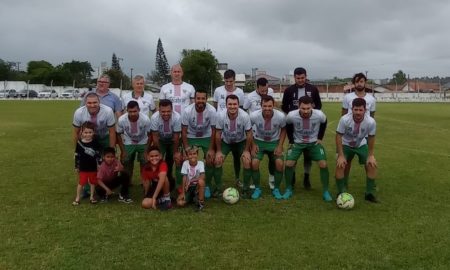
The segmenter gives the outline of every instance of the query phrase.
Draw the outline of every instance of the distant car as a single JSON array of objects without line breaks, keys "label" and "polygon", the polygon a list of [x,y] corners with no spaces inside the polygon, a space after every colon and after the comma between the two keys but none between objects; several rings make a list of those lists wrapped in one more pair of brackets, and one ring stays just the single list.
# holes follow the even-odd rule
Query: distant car
[{"label": "distant car", "polygon": [[9,90],[0,90],[0,98],[17,98],[18,96],[18,94],[15,89],[11,89]]},{"label": "distant car", "polygon": [[41,98],[54,98],[58,97],[58,92],[57,94],[56,90],[43,90],[38,93],[38,97]]},{"label": "distant car", "polygon": [[65,90],[61,95],[62,98],[78,98],[80,95],[79,91],[74,89],[69,89],[71,90]]},{"label": "distant car", "polygon": [[24,89],[19,91],[19,97],[24,98],[36,98],[38,97],[38,93],[37,92],[33,90],[28,90]]}]

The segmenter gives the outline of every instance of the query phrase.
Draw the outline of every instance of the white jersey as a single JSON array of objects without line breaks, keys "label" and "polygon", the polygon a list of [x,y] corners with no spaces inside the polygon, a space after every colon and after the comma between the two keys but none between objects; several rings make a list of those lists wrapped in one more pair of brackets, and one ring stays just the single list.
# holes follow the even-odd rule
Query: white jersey
[{"label": "white jersey", "polygon": [[191,166],[189,162],[189,160],[185,160],[182,165],[181,172],[182,176],[187,176],[187,178],[189,185],[190,186],[198,184],[198,182],[200,175],[205,173],[205,169],[203,161],[197,161],[197,163],[195,166]]},{"label": "white jersey", "polygon": [[294,128],[294,132],[293,134],[295,143],[312,143],[318,141],[318,136],[320,125],[326,122],[326,118],[325,114],[321,111],[316,109],[312,109],[312,115],[308,118],[303,118],[300,116],[299,109],[292,111],[287,115],[286,122],[288,124],[293,124]]},{"label": "white jersey", "polygon": [[281,129],[286,126],[286,117],[284,113],[278,110],[274,109],[272,118],[268,119],[269,120],[264,119],[262,114],[262,110],[258,110],[250,114],[250,118],[253,126],[253,137],[258,140],[263,141],[270,141],[268,142],[276,141],[280,139]]},{"label": "white jersey", "polygon": [[237,143],[246,140],[246,132],[251,130],[251,124],[249,115],[242,109],[238,109],[238,115],[236,119],[232,120],[228,117],[227,111],[224,111],[218,114],[216,125],[216,129],[222,131],[221,137],[224,142],[228,144]]},{"label": "white jersey", "polygon": [[[370,115],[371,112],[375,112],[376,110],[376,100],[373,95],[372,95],[368,93],[367,92],[363,98],[366,102],[366,115]],[[342,107],[343,109],[347,109],[349,115],[352,111],[352,103],[354,99],[358,98],[358,97],[355,92],[352,92],[345,95],[343,100]]]},{"label": "white jersey", "polygon": [[81,127],[83,123],[88,121],[95,124],[95,133],[98,137],[102,138],[106,137],[109,133],[109,128],[114,127],[116,122],[114,113],[111,108],[103,104],[99,104],[100,107],[98,112],[94,115],[90,114],[86,106],[82,106],[75,111],[73,121],[73,126],[79,128]]},{"label": "white jersey", "polygon": [[167,121],[164,121],[161,117],[159,112],[154,112],[156,113],[152,115],[151,120],[151,131],[154,132],[159,132],[160,140],[167,142],[168,142],[172,141],[174,132],[175,133],[180,133],[181,131],[181,115],[174,111],[173,110],[171,118]]},{"label": "white jersey", "polygon": [[195,108],[195,104],[190,104],[184,111],[181,116],[182,120],[182,126],[187,126],[187,138],[210,138],[212,135],[212,128],[214,128],[216,124],[216,116],[217,112],[213,106],[207,103],[206,104],[206,109],[202,112],[197,112]]},{"label": "white jersey", "polygon": [[133,100],[138,102],[140,110],[140,112],[144,114],[149,117],[150,117],[150,111],[154,111],[156,108],[154,100],[152,95],[149,93],[144,92],[142,96],[137,97],[135,96],[133,91],[129,92],[131,93],[127,93],[122,97],[124,110],[126,111],[126,109],[128,102]]},{"label": "white jersey", "polygon": [[225,88],[225,86],[220,86],[215,89],[213,98],[214,102],[217,102],[217,112],[226,111],[226,97],[233,94],[237,96],[239,100],[239,106],[243,106],[245,97],[245,95],[242,89],[241,88],[237,88],[233,91],[232,92],[228,92]]},{"label": "white jersey", "polygon": [[191,84],[184,82],[181,84],[176,85],[172,83],[168,83],[162,86],[160,92],[159,96],[159,100],[163,99],[167,99],[172,101],[173,110],[181,114],[184,109],[191,103],[191,99],[193,99],[195,94],[195,88]]},{"label": "white jersey", "polygon": [[[261,109],[261,95],[256,92],[256,90],[247,95],[244,100],[243,108],[246,110],[248,110],[249,114],[253,112]],[[272,88],[268,88],[268,93],[266,94],[273,97],[274,93],[273,89]]]},{"label": "white jersey", "polygon": [[368,143],[367,142],[366,137],[369,136],[374,136],[376,132],[376,124],[375,120],[371,117],[366,114],[361,122],[357,123],[353,120],[353,114],[346,114],[340,118],[340,120],[336,132],[343,135],[342,140],[343,145],[346,145],[352,147],[357,148]]},{"label": "white jersey", "polygon": [[136,122],[131,122],[128,117],[128,113],[126,113],[119,117],[117,126],[116,130],[119,135],[122,135],[124,145],[135,145],[137,144],[142,145],[148,143],[148,135],[150,132],[150,119],[144,114],[140,112],[139,117]]}]

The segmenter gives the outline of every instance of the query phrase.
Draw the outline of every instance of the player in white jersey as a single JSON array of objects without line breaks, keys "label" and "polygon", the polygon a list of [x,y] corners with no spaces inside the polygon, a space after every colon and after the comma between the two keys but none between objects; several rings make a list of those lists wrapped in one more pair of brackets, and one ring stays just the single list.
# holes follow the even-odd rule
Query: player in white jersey
[{"label": "player in white jersey", "polygon": [[375,113],[376,109],[376,100],[372,94],[367,93],[367,89],[365,85],[367,81],[366,76],[362,73],[358,73],[353,76],[352,81],[352,85],[344,86],[344,90],[350,91],[354,88],[354,91],[349,93],[344,96],[342,104],[342,110],[341,115],[343,115],[351,113],[352,101],[357,98],[363,98],[366,102],[366,114],[374,118]]},{"label": "player in white jersey", "polygon": [[378,202],[375,196],[375,181],[377,170],[377,163],[374,155],[374,151],[376,127],[376,123],[373,118],[366,114],[366,108],[367,104],[363,98],[355,98],[352,103],[352,113],[342,116],[339,122],[336,133],[336,144],[338,155],[336,166],[336,182],[339,193],[346,192],[348,183],[344,180],[349,177],[350,169],[350,165],[354,156],[358,156],[360,164],[365,166],[366,176],[366,185],[365,200],[372,202]]},{"label": "player in white jersey", "polygon": [[194,98],[194,104],[189,105],[182,114],[182,140],[184,149],[187,149],[191,144],[202,148],[206,165],[205,173],[206,177],[205,198],[210,198],[211,194],[211,181],[214,174],[214,165],[215,149],[214,140],[215,134],[216,116],[217,112],[213,106],[207,103],[207,93],[203,91],[196,91]]},{"label": "player in white jersey", "polygon": [[103,148],[110,146],[110,147],[114,147],[116,142],[116,138],[115,125],[116,121],[115,116],[111,108],[105,105],[101,104],[99,98],[97,94],[91,91],[85,98],[85,105],[77,109],[74,114],[73,123],[73,141],[75,147],[80,137],[80,130],[83,123],[87,121],[91,122],[95,124],[95,134],[96,138],[99,142]]},{"label": "player in white jersey", "polygon": [[[171,190],[175,187],[181,187],[182,178],[181,173],[182,157],[179,146],[181,135],[181,116],[175,111],[173,111],[172,102],[166,98],[159,101],[159,108],[158,112],[154,113],[151,118],[152,143],[160,149],[162,155],[168,166],[168,177],[171,188]],[[172,170],[174,162],[176,167],[176,184],[172,172]]]},{"label": "player in white jersey", "polygon": [[138,102],[141,113],[145,114],[146,116],[150,117],[150,112],[154,113],[156,109],[154,100],[152,95],[148,93],[145,93],[144,89],[145,85],[145,79],[143,75],[136,75],[132,80],[133,91],[122,96],[124,110],[125,110],[129,101],[133,100]]},{"label": "player in white jersey", "polygon": [[285,170],[286,190],[283,196],[284,199],[289,199],[292,195],[292,175],[295,168],[296,162],[301,155],[305,150],[309,151],[312,160],[317,161],[320,169],[320,177],[322,185],[322,198],[328,202],[333,200],[328,189],[329,181],[329,172],[326,160],[326,154],[322,142],[325,132],[327,124],[327,120],[325,115],[321,110],[312,109],[313,99],[308,96],[304,96],[299,99],[299,109],[289,112],[286,119],[286,124],[293,124],[294,132],[293,131],[294,145],[288,150]]},{"label": "player in white jersey", "polygon": [[119,117],[116,129],[118,136],[117,135],[118,142],[121,152],[121,160],[124,165],[124,167],[132,179],[134,164],[134,160],[137,158],[140,163],[140,168],[142,169],[146,162],[145,153],[146,147],[151,145],[150,119],[145,114],[141,113],[137,101],[131,101],[127,103],[126,113]]},{"label": "player in white jersey", "polygon": [[[252,195],[252,199],[257,199],[261,196],[260,179],[260,172],[259,168],[260,162],[263,158],[264,154],[267,154],[269,158],[269,163],[275,164],[275,179],[274,188],[272,194],[277,199],[281,199],[282,197],[279,191],[280,184],[282,179],[283,171],[283,146],[286,135],[286,118],[283,112],[274,109],[274,104],[275,102],[272,96],[267,95],[263,95],[261,99],[262,109],[249,114],[253,128],[254,144],[252,148],[252,169],[250,173],[253,179],[255,185],[255,189]],[[246,166],[244,163],[244,183],[248,181],[249,175],[245,168]]]},{"label": "player in white jersey", "polygon": [[[273,95],[274,92],[272,88],[269,88],[268,81],[266,78],[262,77],[256,81],[256,90],[248,94],[245,98],[243,108],[249,112],[250,115],[253,112],[261,109],[261,97],[264,95],[274,96]],[[274,175],[275,167],[274,160],[270,160],[268,164],[269,176],[269,180],[268,180],[270,188],[273,189],[274,187]],[[255,130],[255,127],[252,128]]]},{"label": "player in white jersey", "polygon": [[[245,151],[249,152],[252,141],[252,134],[250,118],[247,112],[239,108],[239,101],[237,95],[229,95],[226,99],[227,110],[218,114],[216,125],[215,143],[216,147],[215,166],[215,177],[220,186],[216,189],[215,193],[222,193],[222,184],[223,164],[225,159],[229,152],[233,152],[233,157],[239,157],[238,161],[240,164],[240,159]],[[249,190],[249,183],[244,182],[243,191]],[[235,159],[233,163],[237,163]],[[249,165],[246,169],[250,169]]]},{"label": "player in white jersey", "polygon": [[171,77],[172,81],[162,86],[160,92],[159,96],[159,100],[166,99],[170,100],[172,102],[173,110],[180,114],[187,106],[193,102],[195,92],[195,88],[190,84],[182,81],[183,75],[183,70],[180,64],[177,64],[171,67]]}]

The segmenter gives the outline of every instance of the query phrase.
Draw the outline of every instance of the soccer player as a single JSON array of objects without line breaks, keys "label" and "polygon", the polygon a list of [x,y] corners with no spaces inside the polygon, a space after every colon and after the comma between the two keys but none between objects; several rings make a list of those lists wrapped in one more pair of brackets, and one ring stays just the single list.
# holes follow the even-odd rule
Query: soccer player
[{"label": "soccer player", "polygon": [[[269,87],[267,79],[262,77],[256,81],[256,90],[248,94],[245,98],[244,102],[243,109],[248,111],[249,115],[253,112],[261,109],[261,97],[265,95],[273,96],[274,92],[272,88]],[[274,177],[275,165],[272,160],[268,162],[269,177],[268,181],[270,189],[274,189]],[[253,131],[256,129],[253,127]]]},{"label": "soccer player", "polygon": [[[249,115],[253,126],[254,145],[252,148],[252,169],[251,174],[255,185],[255,189],[252,195],[252,199],[257,199],[261,196],[259,164],[265,154],[267,154],[269,158],[269,163],[275,163],[275,179],[274,188],[272,192],[273,196],[277,199],[282,199],[279,189],[283,173],[283,146],[286,135],[286,118],[283,112],[274,109],[275,102],[273,97],[268,95],[263,95],[261,98],[261,103],[262,109],[254,112]],[[248,172],[244,168],[244,184],[248,179]]]},{"label": "soccer player", "polygon": [[[236,78],[236,74],[233,69],[229,69],[224,72],[224,85],[216,88],[214,92],[213,100],[214,106],[217,110],[218,114],[219,113],[226,110],[226,97],[233,94],[239,97],[239,106],[242,107],[244,103],[245,96],[243,90],[240,88],[236,87],[235,82]],[[236,184],[237,186],[242,187],[242,184],[239,179],[240,173],[240,156],[235,156],[233,152],[233,156]]]},{"label": "soccer player", "polygon": [[357,155],[359,159],[359,163],[365,166],[366,176],[366,185],[365,200],[376,203],[378,201],[375,195],[375,181],[377,170],[377,164],[374,153],[376,126],[375,120],[366,113],[367,107],[366,101],[362,98],[357,98],[352,101],[352,112],[341,117],[336,132],[336,145],[338,153],[335,176],[339,194],[347,191],[347,183],[345,180],[349,175],[349,167],[354,156]]},{"label": "soccer player", "polygon": [[116,160],[116,154],[115,149],[111,147],[108,147],[103,150],[103,160],[97,172],[97,180],[98,184],[96,187],[96,194],[101,198],[101,202],[107,202],[110,196],[114,194],[113,190],[120,186],[120,191],[118,201],[125,203],[131,203],[133,202],[129,195],[129,191],[128,191],[130,179],[128,173],[124,171],[124,168],[120,161]]},{"label": "soccer player", "polygon": [[370,115],[373,119],[375,114],[376,108],[376,101],[373,95],[367,93],[367,89],[365,85],[367,81],[366,76],[362,73],[358,73],[353,76],[352,81],[352,85],[344,87],[344,90],[349,90],[354,89],[354,91],[347,94],[344,97],[342,105],[342,109],[341,116],[351,113],[352,103],[354,99],[359,98],[363,98],[366,102],[366,114]]},{"label": "soccer player", "polygon": [[102,147],[103,148],[110,146],[110,147],[114,147],[116,142],[116,136],[115,125],[116,121],[115,116],[111,108],[105,105],[100,104],[100,100],[98,94],[91,92],[86,95],[85,100],[85,105],[77,109],[74,114],[73,123],[73,141],[75,146],[77,142],[80,137],[80,132],[81,126],[84,122],[88,121],[95,124],[95,134],[96,138]]},{"label": "soccer player", "polygon": [[181,172],[183,176],[182,191],[179,195],[177,199],[177,206],[185,206],[186,204],[194,201],[195,197],[197,197],[197,210],[200,211],[204,208],[204,200],[205,178],[205,170],[203,161],[198,161],[198,149],[196,146],[192,146],[186,149],[187,156],[187,160],[184,161],[182,167]]},{"label": "soccer player", "polygon": [[119,118],[116,130],[118,135],[117,137],[119,146],[121,151],[121,161],[123,162],[125,169],[130,176],[131,180],[133,175],[134,161],[137,158],[140,163],[140,168],[142,169],[146,162],[145,154],[145,150],[147,146],[151,145],[150,119],[144,114],[140,112],[139,103],[133,100],[127,103],[126,113]]},{"label": "soccer player", "polygon": [[189,105],[184,111],[182,115],[182,140],[184,149],[187,149],[189,145],[194,145],[198,146],[202,149],[206,163],[205,174],[206,178],[205,197],[207,199],[211,197],[211,181],[214,174],[214,166],[215,148],[214,143],[216,119],[217,112],[213,106],[207,103],[207,93],[203,91],[196,91],[194,98],[194,104]]},{"label": "soccer player", "polygon": [[[176,186],[180,188],[182,179],[181,174],[182,156],[179,147],[181,131],[181,117],[179,113],[173,110],[173,106],[171,101],[167,99],[161,99],[159,102],[159,108],[157,112],[152,115],[151,120],[152,143],[159,148],[164,159],[168,166],[168,178],[171,186],[171,190]],[[177,181],[175,186],[175,182],[172,173],[172,169],[175,160],[176,168],[176,177]]]},{"label": "soccer player", "polygon": [[292,111],[287,115],[286,122],[288,124],[292,124],[294,129],[293,135],[295,144],[288,150],[285,172],[286,190],[283,196],[284,199],[289,199],[292,195],[292,176],[296,162],[301,155],[305,150],[309,151],[312,160],[317,161],[320,169],[320,178],[322,183],[323,199],[328,202],[332,200],[332,198],[328,189],[329,181],[329,171],[327,166],[325,150],[322,143],[327,124],[327,120],[325,115],[322,111],[312,108],[313,99],[308,96],[302,96],[299,100],[299,109]]},{"label": "soccer player", "polygon": [[146,209],[156,209],[158,205],[161,210],[167,210],[173,207],[172,206],[170,196],[170,191],[169,182],[167,176],[167,172],[168,168],[166,163],[162,159],[161,153],[157,147],[151,145],[146,152],[146,156],[148,163],[144,166],[142,171],[143,175],[143,184],[145,197],[142,202],[142,207]]},{"label": "soccer player", "polygon": [[[282,102],[282,110],[287,114],[291,111],[299,109],[298,99],[303,96],[307,96],[312,97],[313,101],[312,105],[313,109],[321,110],[322,105],[321,100],[318,89],[313,85],[309,84],[307,81],[307,74],[304,68],[299,67],[294,70],[294,74],[295,84],[288,87],[284,92]],[[311,159],[307,150],[304,154],[304,175],[303,184],[304,188],[308,190],[311,189],[311,186],[309,177],[311,169],[312,164]],[[286,127],[287,135],[289,140],[289,144],[294,144],[294,139],[293,132],[294,128],[289,123]],[[295,183],[295,172],[294,171],[292,182],[294,186]]]},{"label": "soccer player", "polygon": [[[239,108],[239,98],[235,95],[228,95],[226,98],[226,102],[227,110],[218,114],[216,122],[215,145],[216,145],[215,166],[215,179],[217,184],[216,195],[222,192],[222,186],[223,164],[225,159],[229,152],[233,152],[233,158],[237,157],[241,158],[244,151],[250,151],[250,147],[252,143],[252,129],[249,115],[243,110]],[[247,194],[249,187],[249,183],[244,182],[243,191]],[[237,163],[235,159],[233,163]],[[249,165],[247,169],[251,169]]]},{"label": "soccer player", "polygon": [[159,96],[159,100],[167,99],[172,102],[173,110],[181,115],[182,111],[190,104],[192,103],[194,99],[195,89],[192,85],[183,81],[183,70],[180,64],[177,64],[171,67],[171,82],[164,85],[161,88]]},{"label": "soccer player", "polygon": [[141,113],[142,113],[148,117],[150,117],[150,112],[155,113],[156,107],[152,95],[144,92],[145,84],[145,79],[143,75],[136,75],[132,80],[133,91],[122,96],[123,102],[123,107],[125,111],[128,102],[133,100],[138,102]]}]

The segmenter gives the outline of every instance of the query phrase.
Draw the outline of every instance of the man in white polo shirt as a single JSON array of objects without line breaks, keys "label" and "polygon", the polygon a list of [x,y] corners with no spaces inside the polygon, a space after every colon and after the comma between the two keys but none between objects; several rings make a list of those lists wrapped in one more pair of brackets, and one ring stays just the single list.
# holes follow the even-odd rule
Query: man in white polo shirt
[{"label": "man in white polo shirt", "polygon": [[123,107],[125,111],[127,105],[129,101],[134,100],[138,102],[140,110],[140,112],[149,117],[150,117],[150,112],[155,112],[156,108],[154,100],[151,94],[144,91],[145,85],[145,79],[143,75],[137,75],[133,77],[132,83],[133,91],[122,96],[123,102]]}]

